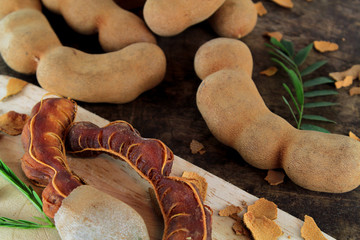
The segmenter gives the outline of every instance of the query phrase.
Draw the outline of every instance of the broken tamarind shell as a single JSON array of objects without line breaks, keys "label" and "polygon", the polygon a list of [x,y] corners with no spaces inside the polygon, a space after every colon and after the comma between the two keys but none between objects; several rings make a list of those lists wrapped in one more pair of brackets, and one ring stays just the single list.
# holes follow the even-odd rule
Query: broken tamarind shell
[{"label": "broken tamarind shell", "polygon": [[104,151],[125,161],[139,173],[144,178],[151,178],[157,174],[168,176],[171,171],[173,160],[173,153],[166,145],[159,140],[153,139],[142,138],[137,131],[128,123],[124,121],[114,121],[102,129],[90,122],[79,122],[75,123],[70,127],[66,143],[71,153],[82,157],[95,156]]},{"label": "broken tamarind shell", "polygon": [[145,179],[152,185],[164,219],[164,230],[163,239],[174,240],[182,239],[203,240],[207,240],[211,239],[211,214],[203,202],[196,187],[184,178],[169,176],[170,174],[174,156],[171,150],[163,143],[159,140],[153,139],[142,138],[139,134],[129,123],[122,121],[115,121],[102,128],[99,127],[89,122],[82,122],[74,123],[69,129],[66,140],[66,147],[69,153],[82,156],[93,156],[102,153],[107,153],[126,162]]},{"label": "broken tamarind shell", "polygon": [[46,215],[53,218],[55,214],[61,205],[62,200],[73,190],[77,187],[83,184],[80,178],[73,174],[69,167],[66,159],[64,143],[63,142],[67,128],[74,120],[76,113],[77,107],[76,103],[69,99],[63,98],[50,98],[43,99],[33,107],[30,117],[24,127],[21,138],[25,153],[21,160],[21,167],[26,176],[35,184],[46,188],[42,191],[43,210]]}]

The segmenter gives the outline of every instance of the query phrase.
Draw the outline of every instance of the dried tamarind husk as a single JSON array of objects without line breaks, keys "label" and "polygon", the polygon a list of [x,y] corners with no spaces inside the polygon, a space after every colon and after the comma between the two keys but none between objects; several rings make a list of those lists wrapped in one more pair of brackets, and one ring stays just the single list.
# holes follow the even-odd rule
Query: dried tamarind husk
[{"label": "dried tamarind husk", "polygon": [[53,218],[55,214],[61,205],[62,200],[69,195],[71,191],[82,184],[81,180],[71,172],[66,159],[64,143],[63,142],[67,128],[74,120],[76,113],[77,105],[72,100],[64,98],[48,98],[42,100],[33,107],[30,118],[25,125],[21,137],[25,153],[21,160],[21,166],[23,171],[28,178],[37,185],[45,187],[42,193],[43,209],[46,215]]},{"label": "dried tamarind husk", "polygon": [[0,83],[0,87],[2,85],[6,83],[6,90],[2,95],[2,91],[0,94],[0,101],[3,101],[9,97],[10,97],[17,94],[22,91],[22,89],[29,83],[27,82],[16,78],[12,78],[5,78],[5,80],[3,83],[3,84]]},{"label": "dried tamarind husk", "polygon": [[183,171],[182,178],[184,178],[188,181],[195,185],[200,194],[202,200],[205,201],[207,193],[207,187],[208,185],[205,178],[201,176],[194,172]]},{"label": "dried tamarind husk", "polygon": [[152,185],[157,200],[164,220],[164,230],[163,239],[181,239],[204,240],[211,239],[211,214],[203,202],[196,186],[185,178],[169,176],[172,166],[174,156],[171,150],[163,143],[159,140],[155,139],[142,138],[136,130],[128,123],[124,121],[115,121],[102,128],[99,127],[89,122],[82,122],[74,123],[69,129],[66,140],[66,147],[68,152],[80,156],[94,156],[100,153],[107,153],[128,163],[135,171]]},{"label": "dried tamarind husk", "polygon": [[304,218],[305,218],[303,226],[301,228],[301,236],[306,240],[316,239],[319,240],[326,240],[320,229],[317,225],[313,218],[307,215],[306,214]]},{"label": "dried tamarind husk", "polygon": [[275,220],[277,217],[277,206],[275,203],[268,200],[264,198],[260,198],[253,204],[249,206],[248,207],[248,212],[252,212],[253,213],[255,217],[259,217],[264,216],[271,220]]},{"label": "dried tamarind husk", "polygon": [[0,131],[12,136],[20,135],[25,124],[29,118],[28,114],[24,114],[18,113],[14,111],[10,111],[0,116]]},{"label": "dried tamarind husk", "polygon": [[204,206],[196,188],[189,182],[186,179],[178,177],[160,177],[154,184],[156,196],[158,200],[164,219],[165,226],[164,230],[163,239],[203,239],[201,240],[211,239],[211,217],[209,211]]}]

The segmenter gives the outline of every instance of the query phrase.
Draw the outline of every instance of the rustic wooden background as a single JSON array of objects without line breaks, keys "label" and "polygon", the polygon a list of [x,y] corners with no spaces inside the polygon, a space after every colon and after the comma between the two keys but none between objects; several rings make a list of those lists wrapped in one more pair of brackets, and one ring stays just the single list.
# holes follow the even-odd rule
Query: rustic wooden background
[{"label": "rustic wooden background", "polygon": [[[312,216],[323,231],[338,239],[359,239],[360,227],[360,188],[344,194],[333,194],[313,192],[299,187],[286,178],[283,184],[271,187],[264,179],[267,171],[256,169],[247,164],[236,151],[218,142],[209,131],[196,106],[195,99],[198,86],[200,82],[193,69],[193,59],[198,48],[208,40],[218,37],[206,21],[191,27],[175,37],[157,37],[158,43],[167,56],[167,72],[164,81],[153,89],[143,94],[133,102],[125,104],[98,104],[79,102],[79,105],[111,121],[120,119],[128,121],[145,137],[152,137],[160,139],[168,145],[177,155],[241,188],[258,197],[264,197],[275,202],[281,209],[303,220],[305,214]],[[335,42],[340,46],[337,52],[323,53],[312,51],[306,63],[308,65],[319,60],[328,60],[327,64],[309,77],[326,76],[331,72],[343,71],[355,64],[359,64],[360,41],[360,0],[314,0],[310,2],[303,0],[295,0],[293,9],[285,9],[270,1],[262,1],[269,13],[259,18],[255,29],[251,34],[242,39],[251,49],[254,60],[253,78],[268,107],[274,112],[291,122],[293,121],[287,108],[280,97],[286,94],[281,84],[288,81],[286,75],[280,72],[275,77],[266,77],[258,73],[273,64],[264,45],[269,40],[263,36],[264,32],[280,31],[284,34],[284,38],[293,41],[296,49],[299,50],[315,40],[326,40]],[[347,135],[350,130],[359,136],[360,96],[349,96],[348,92],[349,88],[338,89],[339,95],[321,98],[324,100],[339,102],[338,106],[316,109],[307,113],[320,114],[337,122],[337,124],[325,123],[319,125],[328,129],[332,132]],[[85,36],[75,33],[67,26],[62,17],[43,10],[64,45],[71,46],[90,53],[101,53],[102,51],[97,41],[97,36]],[[0,58],[0,74],[15,76],[37,85],[36,77],[17,73],[12,70]],[[189,145],[193,138],[204,144],[206,153],[202,155],[191,153]],[[321,86],[325,89],[334,89],[334,85]],[[133,11],[141,16],[141,8]],[[354,85],[359,87],[359,80],[355,80]]]}]

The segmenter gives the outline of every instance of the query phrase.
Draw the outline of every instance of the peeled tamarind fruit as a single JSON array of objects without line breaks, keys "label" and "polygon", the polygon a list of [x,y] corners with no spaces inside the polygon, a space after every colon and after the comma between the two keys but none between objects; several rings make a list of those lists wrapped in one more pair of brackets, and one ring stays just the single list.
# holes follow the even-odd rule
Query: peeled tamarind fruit
[{"label": "peeled tamarind fruit", "polygon": [[83,185],[71,192],[69,196],[64,199],[60,208],[54,218],[56,227],[62,240],[91,239],[101,239],[105,240],[116,239],[121,240],[136,239],[149,240],[150,238],[143,218],[131,207],[123,202],[88,185]]},{"label": "peeled tamarind fruit", "polygon": [[[315,191],[335,193],[348,192],[358,187],[360,183],[360,142],[343,135],[301,130],[295,129],[284,119],[270,111],[266,106],[248,72],[245,62],[251,60],[248,55],[233,55],[234,58],[228,58],[228,62],[244,62],[244,69],[230,64],[215,72],[204,77],[198,89],[196,99],[198,108],[211,132],[221,142],[237,150],[246,162],[258,168],[263,169],[283,168],[289,178],[295,183],[304,188]],[[198,65],[212,67],[213,59],[203,57],[199,59],[196,53],[195,60],[195,71],[199,72]],[[218,59],[223,59],[222,54],[229,56],[233,48],[228,47],[227,52],[215,50],[219,54]],[[234,48],[239,40],[234,40]],[[211,71],[204,68],[202,72]]]}]

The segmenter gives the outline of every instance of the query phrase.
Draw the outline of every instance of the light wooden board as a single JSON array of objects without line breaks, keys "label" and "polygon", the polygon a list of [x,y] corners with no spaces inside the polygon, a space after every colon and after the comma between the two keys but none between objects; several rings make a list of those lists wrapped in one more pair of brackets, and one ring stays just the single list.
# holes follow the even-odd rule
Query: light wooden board
[{"label": "light wooden board", "polygon": [[[162,217],[157,214],[148,192],[150,185],[144,180],[124,162],[112,158],[106,155],[100,155],[99,157],[88,159],[75,158],[68,155],[69,166],[89,184],[129,204],[142,215],[147,225],[152,240],[161,239],[163,226]],[[255,202],[258,198],[248,193],[179,157],[175,156],[172,175],[179,176],[185,171],[195,172],[204,177],[208,183],[208,192],[205,204],[211,207],[214,211],[212,229],[213,240],[227,240],[246,239],[233,233],[232,229],[233,219],[218,216],[218,211],[230,204],[239,205],[244,201],[249,205]],[[0,115],[12,110],[22,113],[30,114],[32,107],[48,92],[36,86],[28,84],[21,93],[11,97],[0,103]],[[19,136],[14,137],[0,134],[0,157],[22,180],[27,181],[20,168],[20,159],[24,153]],[[9,184],[0,179],[0,205],[9,207],[0,207],[0,216],[28,219],[37,214],[33,207],[24,200],[16,206],[11,206],[12,198],[17,198],[22,196],[6,196],[6,189],[10,188]],[[24,230],[0,228],[0,239],[58,239],[56,230]],[[281,228],[284,234],[278,239],[301,239],[300,232],[302,221],[279,209],[278,217],[275,221]],[[106,125],[108,121],[80,107],[75,121],[90,121],[100,126]],[[0,76],[0,89],[1,83],[7,81],[7,76]],[[328,240],[335,239],[324,233],[324,235]]]}]

